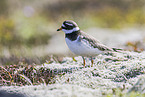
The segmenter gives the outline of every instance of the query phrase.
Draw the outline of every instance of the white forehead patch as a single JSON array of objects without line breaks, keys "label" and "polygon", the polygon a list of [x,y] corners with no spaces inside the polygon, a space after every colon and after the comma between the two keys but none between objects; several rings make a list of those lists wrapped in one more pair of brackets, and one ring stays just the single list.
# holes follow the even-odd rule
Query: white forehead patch
[{"label": "white forehead patch", "polygon": [[73,24],[67,23],[65,23],[66,25],[73,26]]},{"label": "white forehead patch", "polygon": [[63,25],[62,23],[62,27],[65,27],[64,23]]}]

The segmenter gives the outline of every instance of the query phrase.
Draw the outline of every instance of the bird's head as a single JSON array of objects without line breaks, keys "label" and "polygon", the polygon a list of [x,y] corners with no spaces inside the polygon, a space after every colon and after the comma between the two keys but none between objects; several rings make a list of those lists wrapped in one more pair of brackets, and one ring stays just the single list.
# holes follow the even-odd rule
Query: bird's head
[{"label": "bird's head", "polygon": [[71,33],[75,31],[78,31],[79,29],[78,25],[73,21],[71,20],[67,20],[63,22],[62,26],[58,29],[56,30],[58,31],[62,30],[62,31],[66,33],[64,34],[68,34]]}]

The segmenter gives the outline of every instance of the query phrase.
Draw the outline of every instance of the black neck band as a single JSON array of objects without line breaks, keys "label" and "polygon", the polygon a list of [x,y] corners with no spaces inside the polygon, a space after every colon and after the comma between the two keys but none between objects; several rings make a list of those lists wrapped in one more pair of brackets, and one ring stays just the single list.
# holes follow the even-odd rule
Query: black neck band
[{"label": "black neck band", "polygon": [[76,31],[75,31],[71,33],[65,34],[65,38],[67,38],[73,41],[77,39],[78,35],[80,35],[80,30]]}]

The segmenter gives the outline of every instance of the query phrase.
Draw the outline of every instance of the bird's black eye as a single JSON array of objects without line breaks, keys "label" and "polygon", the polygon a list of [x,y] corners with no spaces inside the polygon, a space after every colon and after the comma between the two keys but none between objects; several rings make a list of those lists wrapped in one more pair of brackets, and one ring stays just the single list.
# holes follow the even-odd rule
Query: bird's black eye
[{"label": "bird's black eye", "polygon": [[67,30],[70,30],[74,28],[74,25],[72,24],[67,23],[63,23],[63,26],[60,27]]}]

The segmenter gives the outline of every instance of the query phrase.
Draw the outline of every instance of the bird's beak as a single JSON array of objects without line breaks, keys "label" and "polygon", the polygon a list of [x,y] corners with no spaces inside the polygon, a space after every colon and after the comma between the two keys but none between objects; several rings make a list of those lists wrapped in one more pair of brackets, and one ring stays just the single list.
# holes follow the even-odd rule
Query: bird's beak
[{"label": "bird's beak", "polygon": [[61,29],[63,28],[59,28],[59,29],[56,30],[58,31],[63,30]]}]

